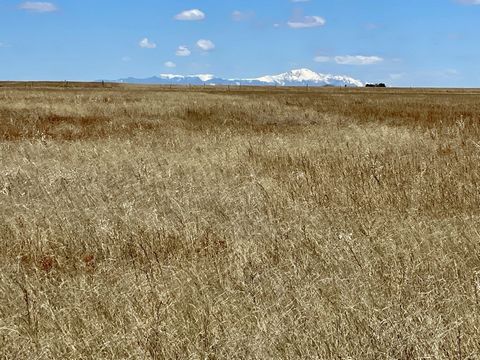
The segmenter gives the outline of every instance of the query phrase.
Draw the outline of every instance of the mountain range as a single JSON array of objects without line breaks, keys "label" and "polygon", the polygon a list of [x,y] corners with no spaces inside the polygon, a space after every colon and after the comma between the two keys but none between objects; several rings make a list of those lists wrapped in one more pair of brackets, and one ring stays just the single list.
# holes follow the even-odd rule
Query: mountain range
[{"label": "mountain range", "polygon": [[148,78],[136,78],[132,77],[116,80],[116,82],[136,84],[189,85],[240,85],[263,86],[336,86],[362,87],[364,85],[361,81],[348,76],[325,74],[315,72],[309,69],[298,69],[275,75],[268,75],[256,78],[238,79],[225,79],[209,74],[205,74],[189,75],[185,76],[181,75],[165,74]]}]

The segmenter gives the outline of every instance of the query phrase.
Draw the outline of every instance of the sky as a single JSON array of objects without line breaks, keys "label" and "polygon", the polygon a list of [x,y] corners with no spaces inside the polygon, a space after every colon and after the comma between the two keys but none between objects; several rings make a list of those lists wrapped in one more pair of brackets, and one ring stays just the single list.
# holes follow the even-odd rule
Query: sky
[{"label": "sky", "polygon": [[307,68],[320,73],[351,76],[364,82],[384,82],[391,86],[480,87],[480,0],[135,0],[55,0],[51,2],[0,0],[0,80],[78,80],[117,79],[131,76],[141,78],[167,73],[178,74],[212,74],[227,78],[248,78],[281,73],[292,69]]}]

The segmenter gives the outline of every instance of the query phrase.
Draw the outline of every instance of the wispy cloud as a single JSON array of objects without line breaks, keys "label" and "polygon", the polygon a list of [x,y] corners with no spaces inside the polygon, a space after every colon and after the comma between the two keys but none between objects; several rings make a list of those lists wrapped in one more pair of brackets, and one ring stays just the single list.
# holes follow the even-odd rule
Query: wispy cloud
[{"label": "wispy cloud", "polygon": [[308,28],[312,28],[317,27],[324,26],[326,23],[325,19],[319,16],[305,16],[297,20],[293,20],[288,22],[287,25],[291,28],[295,29]]},{"label": "wispy cloud", "polygon": [[351,55],[345,55],[343,56],[335,56],[334,59],[337,64],[346,65],[369,65],[376,64],[382,62],[383,62],[384,59],[378,56],[373,56]]},{"label": "wispy cloud", "polygon": [[168,61],[164,63],[164,66],[168,68],[175,68],[176,66],[176,64],[175,63],[171,61]]},{"label": "wispy cloud", "polygon": [[58,9],[56,5],[50,2],[32,2],[28,1],[20,4],[19,7],[20,9],[32,12],[44,13],[57,11]]},{"label": "wispy cloud", "polygon": [[327,56],[319,55],[321,56],[316,56],[314,59],[315,63],[316,62],[322,63],[329,62],[332,60],[331,57]]},{"label": "wispy cloud", "polygon": [[139,43],[139,45],[141,48],[152,49],[156,48],[158,46],[153,42],[151,41],[147,38],[143,38]]},{"label": "wispy cloud", "polygon": [[215,44],[210,40],[200,39],[202,40],[198,40],[197,43],[196,43],[199,48],[204,51],[210,51],[214,49],[215,49]]},{"label": "wispy cloud", "polygon": [[456,0],[456,2],[467,5],[480,5],[480,0]]},{"label": "wispy cloud", "polygon": [[380,28],[381,27],[377,24],[373,23],[368,23],[366,24],[365,25],[365,29],[370,30],[376,30]]},{"label": "wispy cloud", "polygon": [[355,55],[331,56],[319,55],[314,58],[314,61],[319,63],[334,62],[341,65],[370,65],[379,63],[384,61],[384,59],[378,56],[369,56]]},{"label": "wispy cloud", "polygon": [[242,21],[247,21],[255,17],[255,13],[252,11],[244,11],[236,10],[234,11],[233,11],[231,16],[233,21],[241,22]]},{"label": "wispy cloud", "polygon": [[190,10],[186,10],[176,15],[175,18],[176,20],[187,21],[197,21],[205,19],[206,16],[205,13],[198,9],[192,9]]},{"label": "wispy cloud", "polygon": [[180,57],[186,57],[191,55],[191,51],[190,50],[187,46],[182,45],[178,47],[175,54]]}]

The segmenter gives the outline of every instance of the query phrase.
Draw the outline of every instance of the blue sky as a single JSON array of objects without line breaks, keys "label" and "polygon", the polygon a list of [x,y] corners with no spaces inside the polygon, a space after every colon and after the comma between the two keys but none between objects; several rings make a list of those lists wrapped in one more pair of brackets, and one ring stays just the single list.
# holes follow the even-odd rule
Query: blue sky
[{"label": "blue sky", "polygon": [[187,74],[210,73],[223,77],[253,77],[284,72],[296,68],[309,68],[317,72],[348,75],[366,82],[385,82],[391,85],[408,86],[480,87],[480,0],[201,0],[55,0],[51,2],[0,0],[0,80],[76,80],[115,79],[128,76],[147,77],[164,73]]}]

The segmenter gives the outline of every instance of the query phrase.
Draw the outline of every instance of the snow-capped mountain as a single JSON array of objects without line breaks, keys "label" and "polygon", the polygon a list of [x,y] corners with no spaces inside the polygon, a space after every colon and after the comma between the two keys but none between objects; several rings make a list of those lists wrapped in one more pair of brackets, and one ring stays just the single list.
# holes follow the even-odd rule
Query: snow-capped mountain
[{"label": "snow-capped mountain", "polygon": [[163,74],[149,78],[141,79],[131,77],[118,80],[117,82],[125,83],[144,84],[161,84],[166,85],[170,84],[183,85],[245,85],[268,86],[341,86],[362,87],[363,83],[359,80],[346,76],[317,73],[308,69],[296,69],[288,72],[276,75],[268,75],[256,78],[244,79],[228,79],[218,78],[210,74],[203,74],[183,76],[181,75]]},{"label": "snow-capped mountain", "polygon": [[270,84],[274,84],[284,86],[307,85],[317,85],[321,86],[328,85],[341,86],[345,85],[350,86],[356,86],[360,87],[364,85],[362,82],[351,77],[317,73],[308,69],[298,69],[296,70],[292,70],[288,72],[277,75],[269,76],[264,76],[253,80],[259,81]]},{"label": "snow-capped mountain", "polygon": [[166,85],[170,84],[185,85],[194,85],[213,84],[213,80],[217,80],[215,84],[219,84],[225,80],[220,79],[216,79],[213,75],[209,74],[202,74],[183,76],[184,75],[163,74],[159,74],[161,75],[148,78],[144,78],[140,79],[131,77],[122,79],[115,81],[116,82],[136,84],[162,84]]}]

